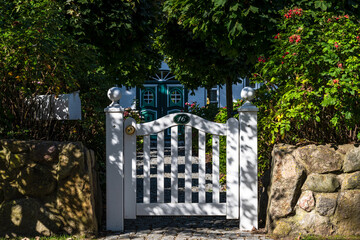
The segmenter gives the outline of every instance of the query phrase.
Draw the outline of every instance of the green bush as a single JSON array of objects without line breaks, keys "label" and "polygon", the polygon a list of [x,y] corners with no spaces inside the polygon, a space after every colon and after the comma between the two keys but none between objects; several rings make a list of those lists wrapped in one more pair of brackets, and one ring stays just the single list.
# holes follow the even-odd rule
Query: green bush
[{"label": "green bush", "polygon": [[[81,141],[96,152],[98,159],[104,159],[105,149],[105,116],[103,109],[109,102],[106,96],[109,85],[109,81],[104,72],[97,64],[98,58],[94,46],[80,42],[66,30],[68,25],[67,15],[63,7],[63,3],[51,0],[25,1],[15,0],[17,1],[1,1],[0,6],[0,106],[0,138],[53,140],[62,141]],[[82,104],[82,121],[61,121],[53,119],[36,120],[34,116],[39,111],[37,105],[32,101],[36,95],[60,94],[73,92],[80,90],[80,96]],[[99,164],[103,167],[104,162],[99,160]]]},{"label": "green bush", "polygon": [[260,57],[252,80],[263,83],[262,88],[257,91],[257,105],[260,109],[259,116],[259,139],[260,161],[269,161],[273,143],[282,142],[294,144],[313,142],[318,143],[345,143],[359,141],[360,137],[359,129],[360,125],[360,83],[359,79],[360,63],[360,34],[359,19],[355,16],[348,15],[344,13],[333,14],[321,11],[305,10],[297,8],[281,10],[282,19],[278,23],[278,34],[274,35],[272,51]]}]

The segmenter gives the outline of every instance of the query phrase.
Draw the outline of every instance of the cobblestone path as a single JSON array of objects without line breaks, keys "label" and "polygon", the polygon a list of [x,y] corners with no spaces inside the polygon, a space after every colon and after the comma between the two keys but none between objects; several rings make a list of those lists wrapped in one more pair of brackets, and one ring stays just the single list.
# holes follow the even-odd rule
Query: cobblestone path
[{"label": "cobblestone path", "polygon": [[244,232],[239,231],[239,220],[226,220],[225,217],[139,217],[135,220],[125,220],[125,233],[108,233],[107,236],[99,239],[106,240],[126,239],[149,240],[183,240],[187,239],[191,240],[220,239],[257,240],[271,240],[263,234]]}]

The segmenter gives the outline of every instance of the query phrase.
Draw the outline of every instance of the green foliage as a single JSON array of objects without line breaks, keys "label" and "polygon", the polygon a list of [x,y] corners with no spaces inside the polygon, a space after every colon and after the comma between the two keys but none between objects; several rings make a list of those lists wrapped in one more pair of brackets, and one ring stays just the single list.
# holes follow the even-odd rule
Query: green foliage
[{"label": "green foliage", "polygon": [[117,79],[119,85],[133,86],[142,84],[147,78],[158,70],[161,61],[161,57],[153,47],[154,35],[154,30],[161,20],[160,13],[160,1],[132,0],[111,0],[107,1],[97,0],[88,1],[80,0],[67,0],[66,3],[59,1],[64,9],[68,20],[67,31],[73,33],[74,37],[81,42],[95,46],[97,51],[99,64],[103,66],[107,73],[113,80]]},{"label": "green foliage", "polygon": [[[104,116],[103,109],[109,103],[106,97],[107,89],[116,83],[116,76],[119,85],[136,85],[145,80],[150,72],[160,64],[159,57],[152,48],[153,34],[158,14],[158,2],[152,1],[91,1],[15,0],[15,1],[0,1],[0,85],[2,90],[0,94],[0,136],[6,138],[55,140],[62,141],[81,141],[94,150],[98,155],[99,159],[104,159],[105,141]],[[82,103],[82,121],[67,121],[49,120],[37,121],[34,117],[38,110],[37,105],[32,103],[32,99],[38,95],[70,93],[79,90]]]},{"label": "green foliage", "polygon": [[259,140],[260,158],[269,158],[269,152],[265,149],[270,149],[275,142],[285,142],[294,144],[304,142],[318,142],[323,143],[328,142],[345,143],[359,141],[360,111],[359,105],[360,101],[360,82],[359,78],[360,60],[360,30],[358,17],[339,11],[336,14],[317,10],[298,10],[284,9],[281,13],[282,18],[278,25],[278,33],[273,38],[273,49],[265,57],[265,61],[259,60],[253,80],[264,83],[263,87],[257,91],[257,104],[260,108],[259,117]]}]

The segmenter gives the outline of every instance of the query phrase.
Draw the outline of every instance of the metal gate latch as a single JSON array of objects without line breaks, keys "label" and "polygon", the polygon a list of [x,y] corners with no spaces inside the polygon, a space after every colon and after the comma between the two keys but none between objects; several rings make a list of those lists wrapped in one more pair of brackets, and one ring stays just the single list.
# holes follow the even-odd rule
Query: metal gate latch
[{"label": "metal gate latch", "polygon": [[125,130],[126,134],[131,135],[133,135],[135,132],[135,127],[131,125],[130,125],[128,126],[127,126]]}]

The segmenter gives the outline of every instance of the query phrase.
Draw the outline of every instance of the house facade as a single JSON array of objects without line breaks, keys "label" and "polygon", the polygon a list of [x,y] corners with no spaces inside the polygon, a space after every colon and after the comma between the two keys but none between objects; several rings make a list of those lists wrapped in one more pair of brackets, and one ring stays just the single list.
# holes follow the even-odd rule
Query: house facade
[{"label": "house facade", "polygon": [[[171,113],[179,112],[185,108],[185,103],[187,102],[191,103],[195,102],[201,106],[205,106],[208,101],[221,107],[226,106],[226,89],[225,85],[220,85],[214,86],[209,92],[204,88],[199,88],[193,91],[186,89],[180,82],[176,80],[170,69],[166,63],[162,62],[161,68],[157,74],[146,81],[142,88],[130,88],[122,87],[122,97],[120,101],[121,105],[126,108],[129,107],[138,110],[146,122],[154,120]],[[233,100],[234,102],[240,99],[240,95],[241,89],[249,85],[248,79],[243,79],[238,83],[233,85]],[[260,87],[256,85],[251,87]]]}]

